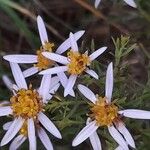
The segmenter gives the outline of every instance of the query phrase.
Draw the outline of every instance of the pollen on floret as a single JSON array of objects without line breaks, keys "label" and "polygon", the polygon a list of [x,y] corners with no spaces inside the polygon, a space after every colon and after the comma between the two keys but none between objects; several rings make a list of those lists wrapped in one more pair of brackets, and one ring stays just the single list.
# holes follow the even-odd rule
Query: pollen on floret
[{"label": "pollen on floret", "polygon": [[43,50],[48,52],[52,52],[54,45],[55,47],[54,43],[46,42],[45,43],[42,47]]},{"label": "pollen on floret", "polygon": [[25,121],[19,132],[19,134],[26,136],[28,135],[27,122],[28,121]]},{"label": "pollen on floret", "polygon": [[31,89],[25,90],[27,89],[21,89],[16,92],[16,95],[15,95],[10,98],[11,106],[13,111],[13,115],[16,117],[19,117],[20,116],[25,119],[32,118],[36,119],[39,112],[42,111],[43,111],[43,106],[42,99],[37,91],[38,90],[34,90],[30,88]]},{"label": "pollen on floret", "polygon": [[37,58],[37,62],[38,60],[37,64],[35,64],[33,65],[39,69],[39,71],[44,69],[48,69],[48,68],[53,66],[54,65],[54,61],[51,60],[47,58],[42,55],[42,52],[46,52],[44,51],[48,52],[52,52],[54,45],[54,43],[45,42],[45,43],[38,51],[37,49],[37,53],[36,51],[38,57]]},{"label": "pollen on floret", "polygon": [[90,64],[90,59],[88,55],[86,54],[80,54],[79,52],[75,52],[71,50],[67,53],[68,58],[70,62],[68,65],[68,73],[76,75],[78,75],[82,73],[83,73],[84,70],[86,70],[87,66],[91,65]]},{"label": "pollen on floret", "polygon": [[117,120],[118,117],[119,119],[118,112],[118,108],[115,104],[111,103],[111,104],[106,103],[106,97],[102,98],[103,97],[98,97],[98,98],[95,104],[92,104],[90,117],[93,119],[95,119],[97,123],[97,125],[102,126],[106,126],[114,124],[112,123]]}]

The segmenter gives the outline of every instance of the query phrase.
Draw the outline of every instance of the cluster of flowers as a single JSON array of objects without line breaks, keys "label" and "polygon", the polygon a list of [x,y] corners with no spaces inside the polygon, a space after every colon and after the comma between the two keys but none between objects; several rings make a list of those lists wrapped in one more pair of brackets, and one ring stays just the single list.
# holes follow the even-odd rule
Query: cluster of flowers
[{"label": "cluster of flowers", "polygon": [[[41,17],[37,16],[37,22],[42,45],[38,51],[37,49],[37,55],[8,55],[4,56],[5,60],[9,61],[13,76],[15,80],[15,85],[7,76],[3,76],[3,80],[7,86],[13,93],[13,95],[8,102],[1,104],[0,109],[0,116],[4,116],[11,115],[12,121],[6,123],[2,126],[6,132],[1,142],[1,146],[5,145],[11,141],[14,137],[13,141],[10,145],[10,150],[16,150],[28,137],[30,150],[36,150],[36,135],[38,136],[47,150],[53,150],[52,144],[45,130],[49,131],[51,134],[60,139],[62,138],[61,134],[54,124],[52,122],[44,113],[44,109],[48,102],[61,84],[64,88],[64,98],[68,95],[75,97],[74,86],[77,78],[84,73],[89,74],[92,78],[98,79],[98,75],[94,70],[90,69],[91,62],[103,53],[108,47],[102,47],[89,55],[87,51],[83,54],[79,52],[77,41],[84,33],[84,31],[80,31],[74,34],[70,32],[69,38],[59,46],[55,52],[53,51],[54,43],[49,43],[44,23]],[[75,138],[72,143],[72,147],[78,145],[88,138],[90,139],[92,146],[94,150],[101,150],[101,143],[96,130],[102,126],[107,126],[110,134],[118,144],[117,150],[129,150],[129,147],[135,148],[134,140],[124,124],[122,118],[125,117],[140,119],[150,119],[150,112],[148,111],[131,109],[121,110],[111,101],[113,88],[113,63],[111,62],[108,66],[106,74],[106,81],[105,96],[103,97],[94,94],[90,89],[83,85],[79,84],[77,86],[79,90],[91,103],[90,113],[88,119],[87,117],[86,125]],[[25,78],[26,78],[37,73],[43,75],[40,87],[36,89],[33,89],[32,85],[27,86]],[[32,67],[22,72],[22,71],[18,64],[34,64]],[[67,51],[67,57],[61,54]]]}]

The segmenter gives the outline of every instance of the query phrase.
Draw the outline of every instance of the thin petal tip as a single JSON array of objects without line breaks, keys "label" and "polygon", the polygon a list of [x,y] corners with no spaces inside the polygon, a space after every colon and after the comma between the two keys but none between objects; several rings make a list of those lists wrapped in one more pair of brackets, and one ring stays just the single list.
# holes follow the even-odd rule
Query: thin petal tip
[{"label": "thin petal tip", "polygon": [[62,139],[62,135],[59,133],[57,137],[58,139]]},{"label": "thin petal tip", "polygon": [[42,19],[42,18],[39,14],[37,17],[37,21],[43,20]]},{"label": "thin petal tip", "polygon": [[65,97],[69,94],[67,92],[64,92],[64,97]]},{"label": "thin petal tip", "polygon": [[4,57],[3,55],[3,59],[9,61],[8,56],[9,55],[5,55]]},{"label": "thin petal tip", "polygon": [[7,144],[6,140],[2,139],[1,144],[0,142],[0,146],[3,146]]},{"label": "thin petal tip", "polygon": [[74,147],[78,145],[78,143],[74,140],[73,139],[72,146]]}]

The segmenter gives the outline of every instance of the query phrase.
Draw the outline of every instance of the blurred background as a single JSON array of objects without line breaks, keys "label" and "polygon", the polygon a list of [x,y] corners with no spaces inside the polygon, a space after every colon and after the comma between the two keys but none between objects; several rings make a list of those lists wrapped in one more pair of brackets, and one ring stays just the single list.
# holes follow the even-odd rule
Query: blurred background
[{"label": "blurred background", "polygon": [[[129,6],[122,0],[103,0],[97,9],[94,8],[94,0],[23,0],[0,0],[0,77],[4,74],[10,74],[10,69],[8,63],[2,59],[2,56],[9,54],[34,54],[41,45],[40,41],[37,27],[36,20],[37,15],[41,16],[45,22],[49,38],[49,41],[54,42],[56,47],[64,41],[68,37],[70,32],[75,32],[80,30],[84,30],[86,31],[79,43],[83,42],[83,47],[86,49],[91,46],[91,41],[94,40],[95,45],[95,49],[104,46],[108,46],[108,50],[106,54],[101,57],[101,62],[106,64],[113,59],[112,52],[113,54],[115,49],[112,41],[112,37],[115,39],[123,35],[130,36],[130,43],[137,43],[138,47],[130,55],[124,62],[129,64],[129,71],[131,76],[134,81],[142,85],[146,84],[148,80],[148,73],[150,54],[150,0],[135,0],[139,8],[136,9]],[[7,91],[1,79],[0,80],[0,100],[6,100],[9,96],[9,91]],[[56,146],[58,150],[64,150],[71,149],[71,140],[67,139],[62,147],[61,145]],[[90,149],[90,145],[86,143],[74,149],[78,150],[79,149],[85,150]],[[143,148],[143,150],[150,150],[150,144],[147,142],[147,147]],[[2,130],[1,135],[5,133]],[[3,124],[3,119],[1,119],[1,120]],[[41,148],[38,149],[44,149],[43,147]]]}]

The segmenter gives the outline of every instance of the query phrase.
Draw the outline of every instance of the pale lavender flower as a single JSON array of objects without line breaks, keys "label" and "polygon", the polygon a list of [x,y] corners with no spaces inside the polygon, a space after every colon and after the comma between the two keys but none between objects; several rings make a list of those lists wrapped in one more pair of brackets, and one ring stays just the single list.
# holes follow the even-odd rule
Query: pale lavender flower
[{"label": "pale lavender flower", "polygon": [[[47,75],[43,76],[39,89],[32,89],[32,88],[31,84],[28,89],[28,87],[23,74],[18,64],[14,63],[10,63],[11,68],[16,84],[12,83],[7,76],[3,76],[3,79],[5,83],[8,87],[10,89],[13,91],[13,95],[10,99],[10,104],[6,106],[0,106],[0,116],[4,116],[11,115],[13,119],[13,121],[9,122],[4,125],[4,129],[7,130],[7,131],[3,138],[1,142],[1,146],[5,145],[8,143],[19,133],[19,135],[15,138],[10,146],[10,150],[14,150],[18,148],[28,137],[29,140],[29,144],[30,150],[36,150],[36,139],[35,132],[37,131],[38,135],[45,147],[45,148],[49,150],[52,146],[52,145],[43,127],[53,135],[58,138],[61,139],[62,137],[59,131],[49,118],[44,114],[44,106],[52,97],[51,93],[52,95],[57,90],[59,86],[59,82],[58,77],[51,78],[51,75]],[[50,82],[53,81],[52,83]]]},{"label": "pale lavender flower", "polygon": [[87,123],[85,127],[81,130],[75,138],[72,143],[73,147],[78,145],[88,138],[90,138],[90,140],[94,150],[100,150],[102,149],[100,140],[96,132],[97,129],[101,126],[107,126],[108,130],[110,134],[119,145],[119,147],[117,147],[117,150],[129,150],[128,145],[129,145],[133,148],[135,148],[135,144],[134,140],[132,136],[129,132],[122,120],[122,117],[125,117],[137,119],[150,119],[150,111],[139,110],[135,109],[131,109],[119,110],[119,108],[112,102],[111,102],[113,86],[113,67],[112,63],[110,63],[107,70],[106,78],[105,97],[103,98],[96,95],[88,88],[87,87],[82,85],[78,85],[78,88],[81,93],[92,103],[91,106],[91,114],[89,114],[89,118],[87,119]]},{"label": "pale lavender flower", "polygon": [[[58,66],[48,69],[42,71],[38,74],[56,74],[64,72],[66,72],[70,75],[68,81],[64,86],[65,90],[64,92],[64,96],[67,96],[73,88],[74,85],[78,76],[82,74],[84,72],[88,74],[96,79],[98,79],[98,77],[97,73],[93,70],[89,68],[90,65],[93,60],[94,60],[104,52],[107,48],[108,47],[103,47],[97,50],[91,54],[89,56],[87,52],[86,52],[83,54],[80,53],[79,50],[77,43],[73,34],[71,33],[70,32],[70,37],[71,49],[67,54],[68,56],[66,57],[55,53],[45,52],[42,53],[45,57],[49,59],[57,62],[61,64],[62,64],[62,66]],[[60,78],[61,80],[61,77]]]}]

